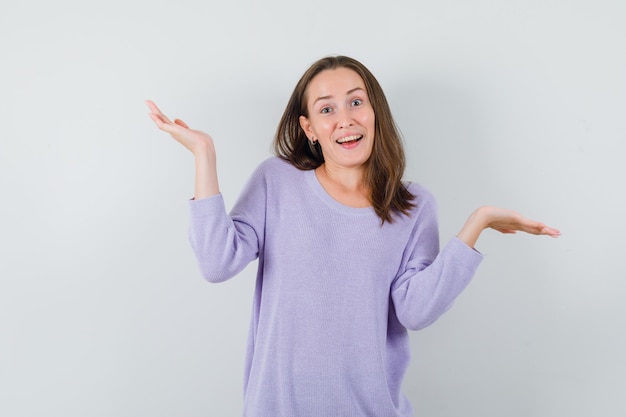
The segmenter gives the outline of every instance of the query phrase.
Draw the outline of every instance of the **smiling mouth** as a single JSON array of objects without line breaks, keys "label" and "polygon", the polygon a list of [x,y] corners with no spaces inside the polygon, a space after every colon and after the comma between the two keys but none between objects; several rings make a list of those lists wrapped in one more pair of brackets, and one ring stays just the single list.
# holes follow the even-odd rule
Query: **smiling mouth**
[{"label": "smiling mouth", "polygon": [[343,144],[351,142],[356,142],[362,139],[364,137],[361,135],[351,135],[353,136],[349,136],[341,138],[336,141],[339,144]]}]

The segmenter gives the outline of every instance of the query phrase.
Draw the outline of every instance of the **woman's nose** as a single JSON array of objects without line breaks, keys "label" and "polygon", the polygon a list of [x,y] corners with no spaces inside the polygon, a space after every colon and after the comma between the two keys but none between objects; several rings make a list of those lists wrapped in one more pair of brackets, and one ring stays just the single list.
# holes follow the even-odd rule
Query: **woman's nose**
[{"label": "woman's nose", "polygon": [[343,109],[339,111],[339,126],[343,128],[352,126],[353,125],[353,121],[351,115],[350,115],[348,110]]}]

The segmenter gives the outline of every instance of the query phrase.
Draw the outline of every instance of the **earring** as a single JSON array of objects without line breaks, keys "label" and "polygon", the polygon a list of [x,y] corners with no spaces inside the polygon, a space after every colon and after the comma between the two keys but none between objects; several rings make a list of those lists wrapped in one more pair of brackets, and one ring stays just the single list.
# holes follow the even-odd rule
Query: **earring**
[{"label": "earring", "polygon": [[317,141],[315,138],[316,137],[311,137],[311,140],[310,141],[312,145],[316,145]]}]

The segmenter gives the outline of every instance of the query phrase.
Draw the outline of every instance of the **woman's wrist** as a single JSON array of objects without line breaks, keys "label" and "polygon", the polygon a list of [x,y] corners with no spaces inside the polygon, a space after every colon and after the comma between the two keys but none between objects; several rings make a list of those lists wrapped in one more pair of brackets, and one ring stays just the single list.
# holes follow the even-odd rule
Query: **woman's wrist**
[{"label": "woman's wrist", "polygon": [[475,245],[482,231],[489,226],[488,215],[488,207],[480,207],[471,214],[457,235],[458,238],[470,247],[474,248]]}]

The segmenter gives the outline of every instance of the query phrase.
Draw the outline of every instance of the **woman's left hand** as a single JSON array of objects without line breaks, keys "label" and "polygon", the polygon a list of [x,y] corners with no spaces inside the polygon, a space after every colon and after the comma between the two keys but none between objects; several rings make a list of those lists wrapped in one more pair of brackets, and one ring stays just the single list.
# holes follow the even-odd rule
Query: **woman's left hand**
[{"label": "woman's left hand", "polygon": [[484,206],[477,209],[469,218],[457,236],[460,239],[471,247],[473,247],[484,229],[491,228],[500,232],[510,234],[520,231],[536,235],[547,235],[552,237],[556,237],[560,236],[560,231],[554,228],[548,226],[541,222],[529,219],[514,211],[502,208],[489,206]]}]

